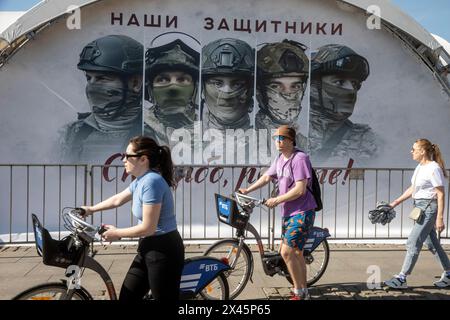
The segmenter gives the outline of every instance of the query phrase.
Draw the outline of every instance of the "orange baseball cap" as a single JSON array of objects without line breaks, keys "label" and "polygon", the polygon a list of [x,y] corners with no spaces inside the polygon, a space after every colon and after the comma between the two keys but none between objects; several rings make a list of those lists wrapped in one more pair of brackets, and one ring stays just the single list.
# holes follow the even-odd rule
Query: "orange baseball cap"
[{"label": "orange baseball cap", "polygon": [[286,137],[295,142],[296,132],[293,128],[287,125],[283,125],[279,127],[278,128],[273,135],[274,136],[282,136]]}]

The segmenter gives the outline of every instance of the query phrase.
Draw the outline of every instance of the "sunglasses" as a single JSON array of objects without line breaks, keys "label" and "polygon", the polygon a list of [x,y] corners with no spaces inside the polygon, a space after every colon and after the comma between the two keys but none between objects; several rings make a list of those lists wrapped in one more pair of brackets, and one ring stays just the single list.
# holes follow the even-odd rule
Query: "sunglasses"
[{"label": "sunglasses", "polygon": [[129,158],[137,157],[140,157],[144,154],[132,154],[122,153],[121,156],[121,160],[126,159],[128,162]]},{"label": "sunglasses", "polygon": [[275,136],[272,138],[276,141],[280,142],[285,140],[286,138],[287,140],[287,137],[279,135],[280,136]]}]

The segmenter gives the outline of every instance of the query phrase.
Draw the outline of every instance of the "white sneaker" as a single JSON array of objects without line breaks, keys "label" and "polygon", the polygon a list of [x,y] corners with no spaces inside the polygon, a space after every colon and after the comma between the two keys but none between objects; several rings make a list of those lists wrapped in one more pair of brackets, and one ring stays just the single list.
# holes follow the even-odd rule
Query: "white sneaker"
[{"label": "white sneaker", "polygon": [[311,298],[309,292],[305,294],[306,293],[302,293],[299,295],[296,294],[293,288],[290,289],[291,296],[290,300],[310,300]]},{"label": "white sneaker", "polygon": [[450,286],[450,277],[445,273],[447,272],[443,272],[439,281],[434,282],[434,284],[436,287],[443,288]]},{"label": "white sneaker", "polygon": [[385,285],[393,289],[406,289],[408,288],[406,280],[407,279],[403,280],[397,275],[396,274],[393,278],[384,282]]}]

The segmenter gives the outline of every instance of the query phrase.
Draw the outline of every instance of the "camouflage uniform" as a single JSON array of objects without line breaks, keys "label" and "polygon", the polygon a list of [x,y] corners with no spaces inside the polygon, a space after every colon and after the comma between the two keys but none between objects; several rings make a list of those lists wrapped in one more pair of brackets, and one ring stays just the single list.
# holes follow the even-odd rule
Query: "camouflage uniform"
[{"label": "camouflage uniform", "polygon": [[[129,76],[136,75],[142,76],[143,54],[143,45],[131,38],[120,35],[110,35],[98,39],[86,45],[80,55],[80,60],[77,66],[80,70],[113,74],[119,76],[122,83],[122,90],[116,90],[119,100],[109,103],[102,109],[92,104],[93,112],[79,113],[76,121],[68,124],[62,128],[60,143],[61,158],[63,162],[103,163],[112,154],[124,151],[131,137],[142,134],[142,117],[141,92],[133,92],[128,87]],[[88,84],[85,89],[88,96]]]},{"label": "camouflage uniform", "polygon": [[[253,100],[254,50],[246,42],[231,38],[224,38],[211,42],[202,49],[202,75],[204,100],[202,102],[202,124],[205,140],[203,144],[203,150],[216,150],[219,154],[212,154],[210,158],[203,160],[206,164],[255,164],[251,157],[257,155],[255,151],[249,149],[250,145],[243,132],[252,128],[249,115],[253,108]],[[214,89],[214,93],[218,98],[214,102],[214,96],[208,94],[206,80],[215,77],[236,77],[245,81],[245,85],[231,92],[220,91],[220,89]],[[226,133],[227,129],[233,129],[236,137],[233,150],[226,143]],[[221,103],[228,104],[226,113],[215,103],[222,99]],[[213,139],[215,133],[220,134],[223,139],[222,141]],[[232,163],[226,160],[233,158]]]},{"label": "camouflage uniform", "polygon": [[142,134],[142,117],[136,117],[134,121],[128,127],[123,130],[103,131],[96,122],[92,113],[78,113],[78,120],[69,124],[64,127],[60,143],[63,160],[66,162],[91,163],[95,162],[99,164],[104,162],[107,158],[115,153],[123,152],[126,148],[130,139],[135,136]]},{"label": "camouflage uniform", "polygon": [[[380,138],[374,132],[369,125],[365,124],[354,123],[347,119],[338,125],[328,122],[321,117],[321,114],[317,114],[311,109],[309,141],[309,152],[313,160],[316,161],[331,163],[342,163],[339,159],[347,158],[357,159],[361,163],[367,162],[378,152],[379,148]],[[336,143],[331,143],[334,133],[340,129],[344,131],[340,140]]]},{"label": "camouflage uniform", "polygon": [[[367,60],[346,46],[338,45],[327,45],[320,48],[313,58],[312,64],[310,104],[309,152],[313,161],[330,164],[343,164],[342,159],[346,161],[350,158],[357,160],[360,164],[369,161],[379,150],[379,138],[368,125],[354,123],[347,118],[351,116],[356,99],[356,93],[359,89],[362,82],[366,80],[369,75],[369,66]],[[347,113],[341,113],[337,110],[325,107],[322,77],[326,75],[344,75],[359,80],[359,84],[354,90],[354,95],[352,111],[348,108]],[[335,97],[334,107],[338,109],[339,99]]]}]

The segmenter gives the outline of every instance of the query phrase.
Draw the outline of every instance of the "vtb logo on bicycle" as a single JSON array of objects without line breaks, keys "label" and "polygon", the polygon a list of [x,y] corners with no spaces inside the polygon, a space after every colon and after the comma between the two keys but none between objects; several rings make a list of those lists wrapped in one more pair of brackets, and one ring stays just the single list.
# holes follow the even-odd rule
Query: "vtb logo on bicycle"
[{"label": "vtb logo on bicycle", "polygon": [[220,209],[222,209],[222,211],[228,212],[230,210],[229,205],[229,203],[221,201],[219,203]]},{"label": "vtb logo on bicycle", "polygon": [[220,268],[219,267],[218,264],[201,264],[199,268],[201,270],[205,269],[205,272],[216,271]]}]

